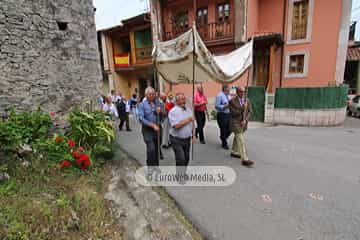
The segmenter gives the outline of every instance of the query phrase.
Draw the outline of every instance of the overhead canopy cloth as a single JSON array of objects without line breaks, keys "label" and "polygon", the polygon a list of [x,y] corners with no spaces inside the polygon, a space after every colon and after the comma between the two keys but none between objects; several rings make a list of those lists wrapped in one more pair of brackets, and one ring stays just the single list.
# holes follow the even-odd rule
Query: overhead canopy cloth
[{"label": "overhead canopy cloth", "polygon": [[[206,47],[194,25],[191,29],[178,37],[169,41],[159,42],[155,45],[153,52],[153,56],[155,63],[157,69],[166,81],[177,84],[182,83],[201,83],[208,80],[213,80],[222,83],[230,83],[238,79],[252,63],[253,41],[247,43],[241,47],[225,55],[219,56],[212,55]],[[193,79],[193,49],[195,52],[195,79]]]}]

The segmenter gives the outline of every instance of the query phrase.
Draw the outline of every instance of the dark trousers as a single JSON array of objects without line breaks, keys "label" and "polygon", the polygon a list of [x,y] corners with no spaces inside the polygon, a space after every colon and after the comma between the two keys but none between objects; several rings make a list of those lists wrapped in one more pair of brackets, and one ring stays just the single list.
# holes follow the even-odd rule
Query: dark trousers
[{"label": "dark trousers", "polygon": [[190,156],[190,152],[191,138],[181,139],[170,135],[170,140],[172,145],[171,145],[174,151],[176,162],[176,166],[179,167],[185,167],[189,164]]},{"label": "dark trousers", "polygon": [[158,133],[151,128],[149,127],[143,126],[142,129],[143,138],[146,145],[146,152],[147,156],[146,160],[147,166],[159,166],[159,144]]},{"label": "dark trousers", "polygon": [[199,111],[195,110],[195,117],[197,126],[196,131],[196,136],[199,135],[199,137],[200,141],[204,141],[204,128],[206,120],[206,116],[204,111]]},{"label": "dark trousers", "polygon": [[127,131],[128,130],[130,129],[129,122],[129,113],[123,113],[125,114],[121,114],[119,117],[120,119],[119,130],[123,130],[122,129],[125,121],[126,127]]},{"label": "dark trousers", "polygon": [[218,114],[217,112],[217,122],[220,129],[220,138],[223,145],[227,145],[227,139],[230,135],[231,134],[230,127],[230,123],[231,117],[230,113],[223,113],[219,112]]}]

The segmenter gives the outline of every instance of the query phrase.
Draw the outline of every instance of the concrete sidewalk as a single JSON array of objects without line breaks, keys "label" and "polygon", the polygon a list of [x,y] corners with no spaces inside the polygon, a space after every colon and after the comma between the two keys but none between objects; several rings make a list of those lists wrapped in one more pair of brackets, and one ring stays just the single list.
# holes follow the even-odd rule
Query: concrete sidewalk
[{"label": "concrete sidewalk", "polygon": [[[252,122],[246,135],[248,146],[249,157],[256,162],[255,167],[251,169],[246,168],[241,165],[238,159],[230,158],[230,153],[220,147],[216,121],[206,123],[206,145],[195,144],[193,165],[225,165],[233,168],[237,174],[237,178],[234,184],[228,187],[166,187],[167,191],[177,202],[185,214],[207,239],[233,240],[242,239],[248,240],[259,239],[263,240],[296,239],[318,239],[334,240],[342,239],[351,240],[360,239],[360,205],[358,200],[360,196],[360,171],[359,151],[360,129],[348,127],[324,128],[311,128],[280,126],[274,127]],[[140,131],[140,125],[132,121],[132,132],[120,132],[118,141],[121,147],[141,163],[145,164],[145,148]],[[175,163],[172,149],[163,150],[166,159],[161,162],[162,165],[171,165]]]}]

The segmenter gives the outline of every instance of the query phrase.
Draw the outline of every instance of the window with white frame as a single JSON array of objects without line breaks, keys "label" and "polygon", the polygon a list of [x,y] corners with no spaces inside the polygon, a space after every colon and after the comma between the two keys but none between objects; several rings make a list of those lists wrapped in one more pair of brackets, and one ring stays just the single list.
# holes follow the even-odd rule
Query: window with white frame
[{"label": "window with white frame", "polygon": [[298,78],[307,77],[308,71],[308,67],[309,55],[307,51],[299,51],[297,52],[291,52],[287,54],[286,61],[286,68],[285,77],[288,78]]},{"label": "window with white frame", "polygon": [[301,43],[310,41],[311,37],[312,22],[313,8],[313,0],[289,0],[288,27],[288,43]]}]

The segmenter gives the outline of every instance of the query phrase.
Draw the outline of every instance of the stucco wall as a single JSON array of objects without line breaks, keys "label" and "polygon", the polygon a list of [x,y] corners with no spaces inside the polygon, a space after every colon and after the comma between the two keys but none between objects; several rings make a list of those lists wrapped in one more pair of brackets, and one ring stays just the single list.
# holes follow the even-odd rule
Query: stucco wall
[{"label": "stucco wall", "polygon": [[[283,87],[320,86],[335,85],[335,76],[339,34],[343,34],[347,38],[347,33],[340,32],[340,26],[343,15],[342,14],[343,5],[341,0],[327,1],[329,0],[314,0],[314,6],[311,24],[312,28],[310,42],[299,44],[290,44],[287,42],[289,14],[289,2],[287,0],[285,16],[285,50],[283,55],[284,59],[283,64],[283,76],[285,76],[286,55],[290,52],[301,51],[308,51],[309,55],[309,65],[307,77],[297,78],[293,78],[283,77]],[[248,12],[248,34],[255,32],[270,32],[283,33],[283,11],[284,5],[283,1],[273,0],[258,0],[256,1],[249,1]],[[276,87],[280,87],[281,57],[282,57],[280,49],[276,52],[275,65],[273,72],[273,81]],[[258,19],[254,19],[254,16],[258,16]]]},{"label": "stucco wall", "polygon": [[[23,109],[33,109],[39,106],[50,111],[62,111],[87,98],[92,98],[96,97],[102,79],[100,68],[97,37],[94,22],[94,9],[91,0],[66,0],[62,1],[52,0],[40,0],[36,1],[20,0],[1,0],[0,9],[0,112],[11,105]],[[67,23],[67,29],[59,30],[58,22]]]},{"label": "stucco wall", "polygon": [[247,20],[247,27],[246,25],[247,38],[249,38],[253,36],[256,31],[258,31],[259,8],[258,4],[259,0],[247,0],[247,14],[246,12]]},{"label": "stucco wall", "polygon": [[[336,0],[330,1],[326,0],[314,0],[314,13],[312,17],[312,29],[310,42],[303,44],[285,44],[285,55],[289,52],[303,50],[309,50],[309,65],[307,78],[284,78],[283,85],[284,87],[301,86],[327,86],[335,83],[336,57],[337,59],[338,40],[341,18],[342,0]],[[287,41],[288,36],[286,36],[285,41]]]}]

